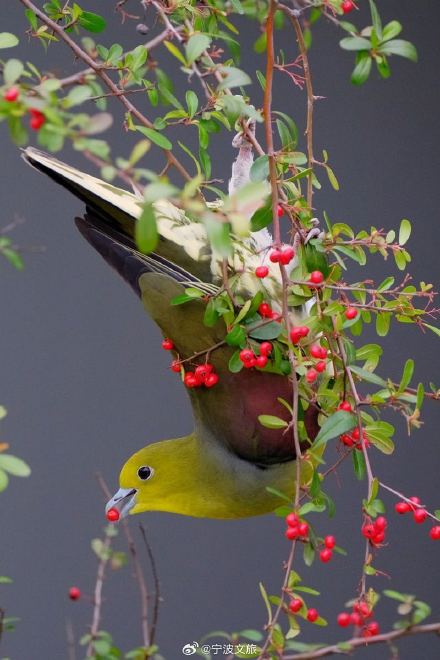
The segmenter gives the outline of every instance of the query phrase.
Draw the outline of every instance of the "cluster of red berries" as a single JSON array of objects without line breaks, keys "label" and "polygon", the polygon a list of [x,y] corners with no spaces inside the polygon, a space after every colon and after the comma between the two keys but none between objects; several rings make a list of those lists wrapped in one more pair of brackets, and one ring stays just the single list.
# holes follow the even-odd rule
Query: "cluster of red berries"
[{"label": "cluster of red berries", "polygon": [[[409,501],[402,501],[395,504],[395,511],[400,514],[404,514],[413,511],[413,518],[415,523],[420,524],[426,520],[428,516],[428,512],[421,506],[421,500],[417,496],[409,497]],[[440,525],[436,525],[430,529],[429,535],[432,540],[440,540]]]},{"label": "cluster of red berries", "polygon": [[119,509],[117,509],[113,507],[108,510],[106,514],[106,517],[109,522],[117,522],[120,518],[120,514],[118,510]]},{"label": "cluster of red berries", "polygon": [[355,5],[353,1],[354,0],[343,0],[341,7],[342,10],[344,14],[348,14],[349,13],[355,9]]},{"label": "cluster of red berries", "polygon": [[302,338],[306,338],[309,333],[310,329],[306,326],[293,326],[290,332],[290,337],[292,344],[298,344]]},{"label": "cluster of red berries", "polygon": [[324,539],[324,548],[320,552],[319,556],[322,563],[328,563],[332,558],[333,554],[333,550],[336,544],[335,537],[331,535],[327,535]]},{"label": "cluster of red berries", "polygon": [[383,516],[379,516],[374,522],[366,523],[361,527],[362,535],[374,546],[378,546],[384,542],[385,538],[385,533],[387,526],[387,519]]},{"label": "cluster of red berries", "polygon": [[285,245],[280,248],[276,248],[271,251],[269,255],[269,258],[272,263],[279,263],[283,265],[288,265],[291,261],[295,255],[295,251],[291,245]]},{"label": "cluster of red berries", "polygon": [[244,367],[248,369],[255,367],[263,368],[267,365],[268,361],[268,357],[272,351],[272,346],[270,342],[264,341],[259,346],[260,355],[256,355],[252,349],[247,348],[240,350],[239,358],[243,364]]},{"label": "cluster of red berries", "polygon": [[75,601],[79,599],[81,596],[81,592],[79,588],[74,586],[70,588],[68,592],[68,596],[71,600]]},{"label": "cluster of red berries", "polygon": [[359,628],[363,627],[362,634],[363,637],[370,637],[380,633],[380,627],[377,621],[366,622],[372,616],[373,612],[365,601],[355,602],[353,606],[353,610],[351,613],[347,612],[341,612],[337,617],[337,622],[339,626],[344,628],[352,625]]},{"label": "cluster of red berries", "polygon": [[[38,131],[43,126],[46,121],[45,115],[40,111],[34,108],[30,108],[29,111],[31,117],[30,122],[30,126],[33,130]],[[20,94],[20,90],[15,86],[11,86],[5,93],[3,97],[5,101],[12,103],[18,101]]]},{"label": "cluster of red berries", "polygon": [[271,305],[266,301],[264,301],[259,305],[258,310],[259,314],[264,318],[276,320],[281,320],[281,319],[280,315],[272,310]]},{"label": "cluster of red berries", "polygon": [[[288,607],[291,613],[298,613],[302,609],[304,605],[303,601],[299,598],[293,598],[290,602]],[[316,621],[319,617],[318,611],[314,608],[308,608],[306,615],[307,620],[312,623]]]},{"label": "cluster of red berries", "polygon": [[187,371],[184,376],[184,383],[186,387],[191,389],[197,387],[203,386],[209,388],[215,386],[219,380],[219,376],[214,371],[213,365],[209,363],[205,363],[205,364],[197,366],[194,371]]},{"label": "cluster of red berries", "polygon": [[[354,447],[356,450],[361,451],[363,450],[362,443],[360,437],[360,432],[358,427],[355,427],[351,433],[344,434],[340,436],[340,439],[343,444],[348,447]],[[362,430],[362,436],[364,445],[368,448],[370,444],[369,440],[366,434],[365,430]]]},{"label": "cluster of red berries", "polygon": [[312,344],[309,351],[311,356],[317,360],[314,367],[309,368],[306,374],[306,379],[309,384],[315,382],[318,377],[319,373],[324,372],[326,368],[327,350],[319,344]]},{"label": "cluster of red berries", "polygon": [[309,530],[309,526],[305,521],[301,522],[301,521],[298,515],[292,512],[287,515],[285,521],[286,519],[287,527],[285,534],[286,538],[290,540],[300,539],[305,540],[308,538]]}]

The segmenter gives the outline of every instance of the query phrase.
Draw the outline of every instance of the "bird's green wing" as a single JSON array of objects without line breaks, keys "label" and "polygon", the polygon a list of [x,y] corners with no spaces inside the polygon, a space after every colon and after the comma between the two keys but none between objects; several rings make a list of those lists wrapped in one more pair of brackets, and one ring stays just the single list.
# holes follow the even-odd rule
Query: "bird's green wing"
[{"label": "bird's green wing", "polygon": [[[188,287],[197,288],[208,296],[217,293],[216,282],[220,282],[218,265],[212,255],[203,225],[189,220],[182,212],[169,202],[156,202],[160,240],[154,253],[143,255],[136,248],[133,237],[136,219],[141,211],[141,203],[136,196],[84,173],[34,149],[24,151],[26,161],[69,190],[86,204],[87,210],[84,218],[77,219],[77,226],[86,239],[131,286],[141,298],[145,308],[167,337],[173,340],[177,355],[189,368],[204,361],[205,355],[193,356],[221,343],[209,356],[219,376],[219,383],[211,389],[202,387],[189,390],[198,435],[208,442],[219,443],[242,458],[262,466],[292,459],[295,455],[291,431],[267,429],[258,422],[258,415],[269,414],[288,420],[290,414],[277,398],[291,400],[291,385],[287,377],[251,369],[232,374],[227,366],[234,349],[222,344],[226,331],[223,320],[213,327],[206,327],[203,322],[207,299],[197,299],[182,305],[171,305],[172,301]],[[243,270],[243,262],[250,266],[240,277],[243,292],[253,295],[263,285],[253,274],[261,258],[253,251],[251,243],[243,244],[238,253],[239,264],[230,264],[234,270]],[[279,292],[279,276],[277,268],[264,284],[268,299]]]}]

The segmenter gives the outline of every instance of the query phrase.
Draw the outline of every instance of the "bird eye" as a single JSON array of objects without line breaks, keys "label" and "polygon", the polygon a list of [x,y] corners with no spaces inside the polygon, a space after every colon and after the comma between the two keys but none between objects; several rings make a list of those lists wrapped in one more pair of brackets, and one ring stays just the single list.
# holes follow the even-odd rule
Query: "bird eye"
[{"label": "bird eye", "polygon": [[141,480],[145,480],[149,479],[153,472],[152,468],[148,466],[143,466],[138,469],[138,476]]}]

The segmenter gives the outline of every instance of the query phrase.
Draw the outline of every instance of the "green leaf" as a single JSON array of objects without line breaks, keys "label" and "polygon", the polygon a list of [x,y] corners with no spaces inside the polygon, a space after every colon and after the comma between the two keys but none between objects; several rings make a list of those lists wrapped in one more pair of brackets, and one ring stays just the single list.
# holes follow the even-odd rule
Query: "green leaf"
[{"label": "green leaf", "polygon": [[379,336],[383,337],[387,335],[389,330],[392,314],[389,312],[379,312],[376,317],[376,331]]},{"label": "green leaf", "polygon": [[376,428],[372,429],[371,427],[367,426],[365,430],[368,438],[373,445],[383,453],[387,455],[391,455],[394,451],[394,442],[386,435]]},{"label": "green leaf", "polygon": [[7,473],[1,469],[0,470],[0,493],[4,491],[7,487],[9,482],[9,478]]},{"label": "green leaf", "polygon": [[266,428],[273,429],[278,429],[285,428],[289,425],[286,421],[276,416],[270,415],[259,415],[258,420],[260,424]]},{"label": "green leaf", "polygon": [[135,225],[135,237],[137,245],[140,251],[146,254],[153,251],[157,244],[158,240],[158,235],[155,212],[152,203],[146,203],[141,215]]},{"label": "green leaf", "polygon": [[250,170],[250,180],[254,182],[262,181],[266,180],[269,175],[269,158],[266,154],[257,158],[253,163]]},{"label": "green leaf", "polygon": [[424,402],[425,390],[423,383],[419,383],[417,390],[416,409],[420,410]]},{"label": "green leaf", "polygon": [[282,331],[281,324],[274,322],[270,322],[254,329],[248,329],[249,336],[255,339],[264,340],[269,340],[276,339],[280,335]]},{"label": "green leaf", "polygon": [[4,80],[7,85],[11,85],[15,83],[19,79],[23,72],[24,68],[23,64],[20,60],[16,59],[9,59],[4,66],[3,75]]},{"label": "green leaf", "polygon": [[381,387],[386,387],[387,385],[386,380],[366,369],[362,369],[352,364],[350,367],[350,371],[351,371],[358,376],[364,380],[368,383],[372,383]]},{"label": "green leaf", "polygon": [[244,367],[243,363],[240,359],[240,352],[241,351],[237,350],[232,355],[229,361],[228,366],[229,370],[233,373],[237,373],[241,371]]},{"label": "green leaf", "polygon": [[398,393],[402,393],[408,386],[412,378],[414,371],[414,360],[408,359],[405,364],[401,381],[399,385]]},{"label": "green leaf", "polygon": [[402,26],[397,20],[393,20],[384,27],[381,40],[385,42],[399,35],[402,30]]},{"label": "green leaf", "polygon": [[402,219],[400,226],[399,233],[399,237],[398,241],[401,246],[405,245],[409,238],[411,234],[411,224],[409,220],[407,219]]},{"label": "green leaf", "polygon": [[379,40],[382,40],[382,25],[380,17],[374,0],[369,0],[370,8],[373,24],[374,29]]},{"label": "green leaf", "polygon": [[258,231],[266,227],[271,223],[273,219],[271,203],[257,209],[251,218],[251,222],[250,224],[252,232]]},{"label": "green leaf", "polygon": [[261,594],[266,606],[268,617],[268,621],[271,622],[272,620],[272,610],[268,596],[265,587],[260,581],[259,586]]},{"label": "green leaf", "polygon": [[377,51],[384,55],[398,55],[402,57],[406,58],[416,63],[418,59],[417,51],[414,45],[408,41],[395,39],[381,44]]},{"label": "green leaf", "polygon": [[340,411],[336,412],[328,417],[324,422],[312,446],[313,451],[330,440],[341,435],[354,428],[357,423],[354,415],[346,411]]},{"label": "green leaf", "polygon": [[436,327],[426,323],[423,323],[423,326],[428,328],[433,332],[439,336],[440,336],[440,329]]},{"label": "green leaf", "polygon": [[362,480],[365,476],[366,468],[365,459],[362,451],[355,450],[351,451],[352,456],[353,466],[355,474],[358,480]]},{"label": "green leaf", "polygon": [[236,346],[243,347],[246,342],[246,334],[243,329],[240,325],[235,325],[230,332],[226,335],[225,339],[226,343],[230,346]]},{"label": "green leaf", "polygon": [[382,593],[386,596],[392,599],[400,601],[405,603],[410,602],[413,600],[414,596],[406,594],[401,593],[394,590],[385,589]]},{"label": "green leaf", "polygon": [[394,277],[387,277],[378,287],[377,292],[382,292],[386,291],[394,285],[395,279]]},{"label": "green leaf", "polygon": [[1,32],[0,35],[0,49],[13,47],[17,45],[19,42],[18,38],[13,34],[8,32]]},{"label": "green leaf", "polygon": [[172,150],[172,143],[164,135],[153,129],[148,127],[136,125],[135,127],[137,131],[141,132],[143,134],[152,142],[158,146],[166,150]]},{"label": "green leaf", "polygon": [[358,54],[356,61],[356,65],[352,73],[351,78],[351,82],[355,85],[361,85],[365,83],[369,76],[371,71],[372,64],[372,60],[368,52],[362,52]]},{"label": "green leaf", "polygon": [[31,471],[29,466],[21,459],[11,455],[2,453],[0,456],[0,469],[5,471],[14,476],[21,477],[26,477],[30,475]]},{"label": "green leaf", "polygon": [[186,101],[190,117],[193,117],[196,113],[198,108],[198,104],[199,104],[198,98],[194,91],[190,90],[189,89],[186,93]]},{"label": "green leaf", "polygon": [[170,42],[166,40],[163,42],[168,51],[186,67],[187,67],[187,62],[185,58],[178,48],[171,42]]},{"label": "green leaf", "polygon": [[99,33],[106,29],[106,22],[103,17],[91,12],[86,11],[82,11],[79,17],[78,21],[81,26],[82,27],[90,32]]},{"label": "green leaf", "polygon": [[209,216],[204,219],[204,221],[210,243],[213,250],[221,257],[228,257],[232,251],[232,246],[230,234],[230,226],[226,223],[221,222]]},{"label": "green leaf", "polygon": [[252,81],[248,74],[240,69],[234,67],[230,67],[223,66],[219,70],[224,77],[218,88],[219,91],[226,89],[248,85],[252,83]]},{"label": "green leaf", "polygon": [[186,58],[189,64],[193,63],[201,56],[204,51],[208,49],[211,43],[211,38],[204,34],[199,33],[191,36],[187,43],[185,45]]},{"label": "green leaf", "polygon": [[346,37],[340,41],[340,45],[342,49],[350,51],[354,51],[371,50],[371,43],[368,39],[361,37],[355,36],[357,37]]}]

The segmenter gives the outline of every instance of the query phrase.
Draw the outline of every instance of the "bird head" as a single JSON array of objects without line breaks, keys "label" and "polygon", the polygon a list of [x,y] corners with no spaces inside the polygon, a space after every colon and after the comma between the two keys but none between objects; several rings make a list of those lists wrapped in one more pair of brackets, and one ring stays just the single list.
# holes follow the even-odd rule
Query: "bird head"
[{"label": "bird head", "polygon": [[111,509],[117,509],[120,519],[129,514],[134,514],[152,510],[173,511],[179,510],[194,481],[191,477],[194,473],[194,464],[198,461],[194,455],[193,437],[164,441],[152,444],[142,449],[130,457],[122,468],[119,479],[120,488],[108,502],[106,506],[106,513]]}]

